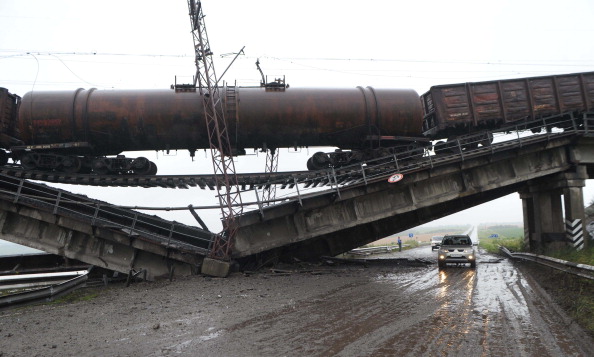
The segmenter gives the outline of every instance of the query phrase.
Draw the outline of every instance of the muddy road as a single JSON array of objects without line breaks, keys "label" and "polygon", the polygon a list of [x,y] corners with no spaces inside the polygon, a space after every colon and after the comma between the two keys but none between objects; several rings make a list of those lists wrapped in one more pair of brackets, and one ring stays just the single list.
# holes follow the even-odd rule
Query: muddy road
[{"label": "muddy road", "polygon": [[[117,286],[96,290],[86,289],[79,291],[85,299],[69,303],[36,306],[0,312],[0,356],[330,356],[592,356],[594,341],[564,314],[523,270],[507,261],[481,253],[476,270],[453,267],[439,272],[435,263],[427,267],[369,266],[314,267],[314,272],[283,274],[264,272],[247,276],[237,273],[226,279],[214,279],[197,276],[177,279],[173,282],[139,283],[129,287]],[[410,251],[390,254],[390,258],[409,257],[436,259],[430,248],[422,247]]]}]

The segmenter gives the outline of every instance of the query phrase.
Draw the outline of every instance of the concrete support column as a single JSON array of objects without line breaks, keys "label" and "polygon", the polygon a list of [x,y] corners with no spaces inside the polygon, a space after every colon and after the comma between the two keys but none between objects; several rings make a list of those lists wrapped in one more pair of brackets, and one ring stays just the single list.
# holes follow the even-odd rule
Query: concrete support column
[{"label": "concrete support column", "polygon": [[[525,244],[532,251],[540,251],[546,249],[559,249],[570,245],[578,249],[589,243],[582,238],[586,236],[584,206],[582,189],[585,185],[587,175],[585,167],[578,166],[575,172],[562,174],[537,181],[531,182],[524,191],[519,194],[523,202],[523,208],[525,239]],[[563,195],[564,210],[560,200]]]},{"label": "concrete support column", "polygon": [[540,248],[540,242],[535,240],[536,236],[535,237],[536,230],[535,225],[534,210],[535,212],[534,206],[533,195],[529,191],[520,192],[520,197],[522,200],[523,212],[524,234],[524,246],[531,251],[536,250]]},{"label": "concrete support column", "polygon": [[564,192],[565,215],[567,235],[571,245],[576,249],[580,250],[587,246],[589,242],[589,239],[583,239],[588,236],[585,225],[584,203],[583,196],[582,187],[568,187],[563,190]]},{"label": "concrete support column", "polygon": [[589,236],[586,227],[583,192],[583,187],[585,187],[585,180],[588,178],[585,166],[579,166],[575,173],[568,173],[564,175],[563,188],[565,212],[565,221],[568,241],[571,246],[579,250],[589,246],[590,242]]},{"label": "concrete support column", "polygon": [[557,245],[561,244],[565,238],[565,231],[561,201],[561,190],[541,190],[536,186],[530,186],[528,191],[522,192],[520,196],[523,202],[524,234],[524,242],[526,247],[531,251],[541,251],[548,247],[552,244]]},{"label": "concrete support column", "polygon": [[563,222],[563,214],[561,202],[561,190],[552,190],[550,191],[538,191],[533,193],[534,212],[535,226],[534,239],[537,243],[539,248],[547,248],[553,245],[557,246],[562,245],[565,237],[565,228]]}]

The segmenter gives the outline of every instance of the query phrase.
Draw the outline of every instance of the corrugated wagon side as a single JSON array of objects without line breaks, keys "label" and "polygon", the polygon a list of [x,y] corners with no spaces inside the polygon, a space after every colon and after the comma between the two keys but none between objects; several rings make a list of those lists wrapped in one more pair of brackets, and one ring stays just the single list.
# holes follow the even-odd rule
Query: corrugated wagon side
[{"label": "corrugated wagon side", "polygon": [[433,86],[430,90],[421,96],[421,100],[424,112],[423,127],[423,135],[436,139],[449,138],[464,134],[482,130],[491,130],[517,123],[565,113],[579,113],[594,110],[594,72],[569,74],[504,80]]},{"label": "corrugated wagon side", "polygon": [[[0,148],[8,148],[13,145],[20,143],[19,137],[20,136],[17,124],[17,114],[21,99],[18,95],[11,94],[6,88],[0,88]],[[0,165],[6,164],[8,158],[8,154],[5,150],[0,150]]]}]

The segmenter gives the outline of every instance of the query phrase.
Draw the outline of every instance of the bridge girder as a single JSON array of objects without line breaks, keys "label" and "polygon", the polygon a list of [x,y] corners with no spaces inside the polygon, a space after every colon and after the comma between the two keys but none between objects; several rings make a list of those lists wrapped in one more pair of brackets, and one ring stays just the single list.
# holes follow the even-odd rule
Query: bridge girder
[{"label": "bridge girder", "polygon": [[390,185],[385,178],[362,185],[342,188],[339,195],[333,192],[310,198],[302,198],[301,203],[292,202],[260,212],[251,212],[243,216],[233,252],[235,259],[260,254],[268,254],[283,258],[309,259],[324,255],[335,255],[402,231],[521,190],[531,181],[561,173],[574,171],[577,165],[589,165],[594,163],[594,141],[591,137],[580,139],[565,137],[481,156],[437,167],[423,169],[406,175],[401,181]]}]

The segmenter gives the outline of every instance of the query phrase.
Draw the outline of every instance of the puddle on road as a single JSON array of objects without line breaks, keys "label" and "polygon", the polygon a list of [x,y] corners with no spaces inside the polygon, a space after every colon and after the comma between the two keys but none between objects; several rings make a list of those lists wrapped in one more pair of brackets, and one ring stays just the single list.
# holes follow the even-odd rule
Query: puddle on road
[{"label": "puddle on road", "polygon": [[223,332],[223,330],[218,330],[207,335],[203,335],[198,337],[198,339],[202,341],[206,341],[214,339],[220,336]]},{"label": "puddle on road", "polygon": [[383,274],[377,277],[375,281],[392,284],[410,293],[414,293],[434,288],[435,282],[435,278],[437,273],[434,269],[421,268],[421,270],[417,271],[398,272]]}]

